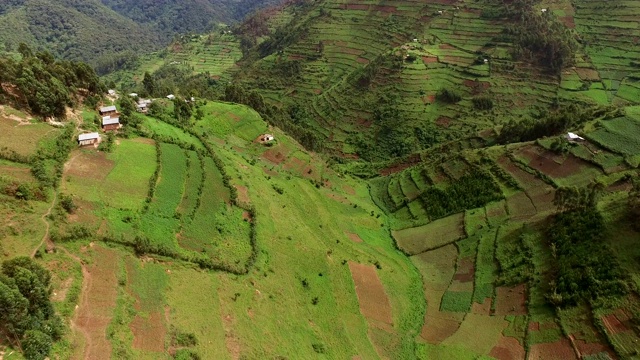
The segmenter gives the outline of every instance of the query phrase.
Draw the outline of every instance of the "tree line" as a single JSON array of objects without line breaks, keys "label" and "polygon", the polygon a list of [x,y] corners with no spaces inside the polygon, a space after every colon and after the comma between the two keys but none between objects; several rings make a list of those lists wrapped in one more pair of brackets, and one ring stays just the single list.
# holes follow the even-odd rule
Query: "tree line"
[{"label": "tree line", "polygon": [[6,85],[0,88],[0,99],[19,109],[24,109],[38,116],[64,118],[66,114],[66,107],[72,107],[78,104],[83,97],[99,97],[106,89],[93,69],[85,63],[56,60],[52,54],[47,52],[34,53],[27,45],[21,44],[19,50],[22,57],[18,60],[9,56],[0,56],[0,82]]}]

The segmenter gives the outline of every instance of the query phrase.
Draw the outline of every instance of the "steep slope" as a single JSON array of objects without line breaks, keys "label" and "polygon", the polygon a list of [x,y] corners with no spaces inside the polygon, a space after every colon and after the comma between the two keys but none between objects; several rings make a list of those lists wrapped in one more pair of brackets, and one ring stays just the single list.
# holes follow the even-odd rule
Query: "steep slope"
[{"label": "steep slope", "polygon": [[[637,84],[629,74],[634,71],[632,58],[639,48],[633,32],[623,30],[634,25],[632,18],[622,16],[622,11],[634,11],[635,1],[597,8],[594,1],[578,1],[576,7],[567,1],[542,2],[532,1],[461,0],[457,1],[325,1],[297,1],[271,17],[255,17],[240,27],[246,56],[237,78],[249,88],[256,89],[269,101],[287,110],[295,105],[303,108],[293,120],[303,123],[320,137],[329,151],[338,156],[357,156],[374,161],[401,156],[442,143],[464,140],[463,146],[476,146],[492,138],[504,123],[515,118],[536,118],[537,109],[554,109],[557,104],[569,102],[609,104],[636,101]],[[609,38],[597,35],[616,37],[616,41],[597,40]],[[628,51],[621,53],[620,44],[628,46]],[[600,27],[591,26],[597,17]]]}]

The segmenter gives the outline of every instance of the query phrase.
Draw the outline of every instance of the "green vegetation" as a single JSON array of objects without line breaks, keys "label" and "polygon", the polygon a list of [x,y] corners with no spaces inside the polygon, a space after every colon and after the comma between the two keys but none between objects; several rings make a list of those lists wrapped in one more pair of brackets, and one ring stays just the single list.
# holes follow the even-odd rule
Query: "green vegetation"
[{"label": "green vegetation", "polygon": [[0,325],[4,337],[9,343],[22,349],[26,358],[38,360],[46,358],[49,354],[53,341],[60,339],[63,331],[63,325],[59,317],[55,314],[53,306],[49,298],[51,291],[50,283],[51,275],[48,270],[26,257],[19,257],[2,262],[2,273],[0,277],[0,306],[1,310]]}]

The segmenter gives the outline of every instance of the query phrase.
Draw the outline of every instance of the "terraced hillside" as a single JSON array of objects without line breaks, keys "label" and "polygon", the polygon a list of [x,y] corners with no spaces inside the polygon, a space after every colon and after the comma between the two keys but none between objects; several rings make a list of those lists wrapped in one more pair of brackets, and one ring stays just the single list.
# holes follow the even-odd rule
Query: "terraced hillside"
[{"label": "terraced hillside", "polygon": [[[371,160],[393,157],[453,139],[481,137],[487,139],[509,119],[526,116],[535,108],[546,108],[563,101],[606,104],[636,103],[634,70],[638,44],[635,40],[635,18],[623,14],[633,14],[635,2],[609,3],[604,7],[593,1],[570,1],[539,2],[524,10],[529,18],[554,27],[555,33],[540,34],[540,40],[555,36],[578,40],[565,68],[561,72],[552,73],[538,63],[540,55],[534,52],[523,56],[522,44],[513,29],[525,25],[518,23],[516,13],[522,10],[512,5],[494,1],[337,1],[327,0],[319,2],[300,2],[281,11],[266,27],[273,29],[270,39],[260,38],[254,54],[242,64],[239,79],[274,103],[284,107],[296,103],[305,107],[308,115],[304,120],[322,138],[332,153],[355,155]],[[389,128],[409,128],[396,137],[412,139],[405,149],[387,149]],[[444,88],[460,97],[450,102],[436,96]],[[380,143],[379,149],[369,149],[364,144]]]}]

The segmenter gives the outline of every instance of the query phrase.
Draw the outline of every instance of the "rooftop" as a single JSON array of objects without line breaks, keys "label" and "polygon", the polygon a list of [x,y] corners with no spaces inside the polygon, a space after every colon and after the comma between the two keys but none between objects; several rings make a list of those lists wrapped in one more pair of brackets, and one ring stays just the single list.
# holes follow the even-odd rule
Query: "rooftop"
[{"label": "rooftop", "polygon": [[102,121],[102,125],[104,126],[106,125],[119,124],[119,117],[112,117],[114,118],[108,117],[104,117]]},{"label": "rooftop", "polygon": [[91,132],[93,133],[81,134],[78,137],[78,141],[81,141],[95,139],[99,139],[100,137],[100,135],[96,132]]},{"label": "rooftop", "polygon": [[112,105],[112,106],[101,107],[100,110],[100,112],[108,112],[117,111],[116,106]]}]

